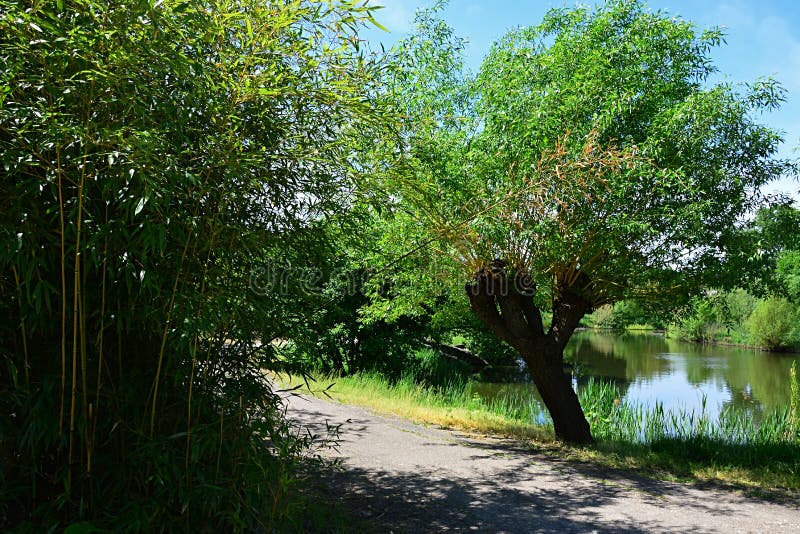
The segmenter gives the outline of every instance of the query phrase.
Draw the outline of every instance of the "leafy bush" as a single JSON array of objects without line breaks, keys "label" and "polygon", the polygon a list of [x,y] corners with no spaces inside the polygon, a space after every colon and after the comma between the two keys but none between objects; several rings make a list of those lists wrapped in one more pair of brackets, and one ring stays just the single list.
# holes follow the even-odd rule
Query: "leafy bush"
[{"label": "leafy bush", "polygon": [[470,374],[470,368],[466,363],[444,356],[440,351],[430,348],[424,348],[414,352],[410,360],[410,364],[404,375],[410,377],[417,383],[437,387],[466,383]]},{"label": "leafy bush", "polygon": [[586,324],[591,327],[608,328],[620,332],[630,329],[660,329],[664,327],[665,321],[663,317],[666,306],[661,307],[665,309],[658,309],[654,306],[633,300],[625,300],[612,305],[604,305],[585,318]]},{"label": "leafy bush", "polygon": [[679,339],[691,341],[709,342],[714,340],[715,334],[720,328],[716,309],[711,301],[705,298],[698,297],[692,300],[689,307],[685,312],[677,324],[673,325],[673,335]]},{"label": "leafy bush", "polygon": [[736,289],[726,292],[723,296],[722,309],[723,321],[726,325],[732,328],[738,329],[745,325],[748,319],[752,313],[758,301],[758,299],[743,289]]},{"label": "leafy bush", "polygon": [[777,277],[786,293],[792,302],[800,303],[800,250],[784,251],[778,258],[777,263]]},{"label": "leafy bush", "polygon": [[614,310],[614,305],[603,305],[590,314],[584,317],[583,321],[588,327],[595,328],[613,328]]},{"label": "leafy bush", "polygon": [[795,327],[796,317],[796,312],[793,306],[786,299],[772,297],[758,303],[755,308],[747,323],[751,341],[757,345],[769,349],[776,349],[790,345],[792,341],[791,336]]}]

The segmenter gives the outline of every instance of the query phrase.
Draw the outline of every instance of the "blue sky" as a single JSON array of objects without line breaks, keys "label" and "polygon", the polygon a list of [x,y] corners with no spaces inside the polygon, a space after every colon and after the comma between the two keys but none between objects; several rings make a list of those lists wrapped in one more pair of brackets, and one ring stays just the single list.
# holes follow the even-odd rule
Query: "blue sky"
[{"label": "blue sky", "polygon": [[[720,71],[720,78],[733,83],[752,81],[760,77],[771,76],[781,82],[788,91],[786,103],[777,111],[764,114],[760,120],[784,133],[785,141],[779,152],[783,157],[800,157],[800,3],[795,0],[649,0],[649,9],[665,11],[693,22],[701,29],[718,25],[725,29],[727,43],[712,51],[712,58]],[[467,66],[475,71],[493,42],[511,28],[538,24],[549,7],[575,6],[575,1],[531,0],[451,0],[443,15],[459,35],[468,38]],[[416,9],[432,5],[434,0],[371,0],[371,4],[385,6],[376,13],[376,19],[391,31],[370,30],[362,35],[373,45],[383,42],[388,47],[405,33],[413,29],[413,16]],[[767,191],[783,191],[800,201],[800,185],[797,181],[783,180],[766,188]]]}]

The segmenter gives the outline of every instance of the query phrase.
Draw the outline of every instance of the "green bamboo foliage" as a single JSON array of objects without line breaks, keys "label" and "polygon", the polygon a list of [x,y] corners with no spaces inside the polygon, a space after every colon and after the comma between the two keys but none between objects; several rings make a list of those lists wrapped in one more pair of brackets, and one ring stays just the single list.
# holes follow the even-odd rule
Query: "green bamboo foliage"
[{"label": "green bamboo foliage", "polygon": [[371,20],[371,10],[356,2],[222,0],[214,3],[183,1],[96,2],[59,0],[51,2],[0,2],[0,381],[0,524],[61,528],[78,520],[141,531],[157,516],[161,528],[190,528],[192,522],[239,530],[281,518],[288,466],[308,442],[292,435],[262,370],[273,366],[270,339],[289,333],[305,312],[297,295],[249,289],[252,274],[266,269],[272,257],[311,258],[324,253],[325,225],[346,210],[357,177],[351,147],[353,138],[378,124],[372,106],[372,62],[358,54],[356,31]]}]

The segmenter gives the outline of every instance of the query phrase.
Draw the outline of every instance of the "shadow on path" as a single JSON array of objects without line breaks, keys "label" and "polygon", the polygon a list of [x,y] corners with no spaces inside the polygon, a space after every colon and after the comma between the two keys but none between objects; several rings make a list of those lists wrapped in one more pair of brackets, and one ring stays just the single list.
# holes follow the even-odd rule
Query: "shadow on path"
[{"label": "shadow on path", "polygon": [[[341,471],[330,474],[324,481],[331,495],[339,495],[338,499],[348,510],[375,525],[376,531],[413,532],[447,531],[584,533],[589,532],[663,532],[673,530],[672,526],[655,520],[648,521],[636,516],[621,514],[616,518],[610,517],[603,507],[612,503],[617,494],[626,490],[607,486],[601,491],[583,492],[572,489],[541,489],[515,488],[512,480],[497,479],[486,485],[480,481],[439,478],[435,473],[401,474],[347,467]],[[681,528],[680,532],[712,532],[701,528]]]},{"label": "shadow on path", "polygon": [[454,432],[417,425],[399,418],[378,416],[360,408],[312,399],[292,400],[291,419],[313,433],[324,435],[330,426],[339,427],[339,445],[328,454],[343,461],[337,469],[321,475],[322,491],[352,513],[372,524],[377,532],[477,531],[482,532],[722,532],[779,532],[800,531],[800,513],[797,506],[783,506],[725,491],[651,479],[631,473],[564,459],[533,450],[523,442],[507,439],[477,438]]}]

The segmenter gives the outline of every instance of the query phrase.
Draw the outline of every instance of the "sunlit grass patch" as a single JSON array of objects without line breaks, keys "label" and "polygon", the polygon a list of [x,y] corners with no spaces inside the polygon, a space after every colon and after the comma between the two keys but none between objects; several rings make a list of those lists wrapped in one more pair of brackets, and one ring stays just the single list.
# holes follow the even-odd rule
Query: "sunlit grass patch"
[{"label": "sunlit grass patch", "polygon": [[555,440],[551,421],[533,395],[510,389],[505,394],[488,398],[480,394],[480,383],[457,381],[436,387],[417,383],[409,376],[393,382],[374,372],[343,377],[317,376],[312,390],[325,392],[340,402],[368,407],[380,413],[397,415],[417,422],[485,434],[500,435],[527,440],[535,450],[577,461],[596,463],[607,467],[633,470],[666,479],[682,481],[711,481],[742,488],[792,494],[800,493],[800,438],[788,411],[772,413],[759,422],[744,414],[729,409],[713,420],[706,411],[667,411],[659,404],[653,407],[627,403],[613,384],[591,381],[581,390],[580,398],[597,443],[591,447],[574,447],[563,445]]},{"label": "sunlit grass patch", "polygon": [[[393,382],[376,373],[363,373],[344,377],[338,377],[321,375],[314,377],[316,387],[311,388],[320,396],[324,393],[343,403],[365,406],[383,414],[392,414],[419,422],[475,432],[504,435],[530,439],[554,439],[552,425],[544,425],[535,423],[544,416],[535,400],[519,398],[516,402],[505,397],[490,401],[475,392],[470,382],[455,382],[436,387],[420,384],[407,377]],[[290,381],[292,386],[299,384],[299,380]]]}]

